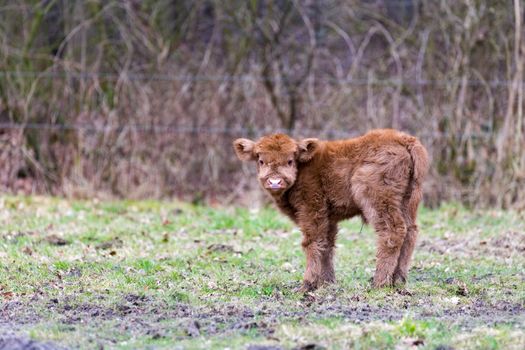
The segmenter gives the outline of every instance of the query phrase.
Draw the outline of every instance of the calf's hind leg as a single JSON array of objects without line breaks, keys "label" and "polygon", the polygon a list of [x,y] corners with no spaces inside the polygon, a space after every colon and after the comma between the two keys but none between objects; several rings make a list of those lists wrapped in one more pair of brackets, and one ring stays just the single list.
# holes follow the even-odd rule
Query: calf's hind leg
[{"label": "calf's hind leg", "polygon": [[392,205],[388,205],[377,211],[377,215],[373,223],[374,228],[378,236],[377,244],[376,265],[376,270],[373,281],[373,285],[377,288],[392,285],[394,281],[394,273],[397,266],[401,250],[407,231],[406,225],[403,219],[401,212],[398,207]]},{"label": "calf's hind leg", "polygon": [[416,224],[417,208],[422,196],[422,192],[419,185],[416,185],[408,199],[403,201],[403,214],[407,227],[407,233],[403,243],[398,261],[398,265],[396,268],[394,275],[394,283],[398,283],[405,284],[407,279],[410,262],[416,242],[418,234],[418,228]]},{"label": "calf's hind leg", "polygon": [[396,269],[395,270],[393,283],[405,284],[407,280],[408,272],[409,267],[412,254],[414,249],[418,234],[417,226],[414,224],[409,224],[407,229],[407,233],[401,248]]},{"label": "calf's hind leg", "polygon": [[375,229],[377,237],[376,270],[373,281],[373,285],[377,288],[392,285],[394,281],[394,273],[398,265],[398,261],[403,243],[407,232],[407,227],[401,211],[401,201],[402,197],[395,188],[371,188],[366,185],[357,185],[355,188],[355,197],[366,219]]},{"label": "calf's hind leg", "polygon": [[376,155],[373,162],[363,165],[355,171],[351,181],[355,201],[359,206],[366,219],[374,228],[377,234],[376,270],[373,281],[374,288],[392,285],[394,280],[394,273],[397,266],[400,253],[407,232],[407,228],[402,211],[402,202],[410,172],[411,159],[405,148],[397,147]]}]

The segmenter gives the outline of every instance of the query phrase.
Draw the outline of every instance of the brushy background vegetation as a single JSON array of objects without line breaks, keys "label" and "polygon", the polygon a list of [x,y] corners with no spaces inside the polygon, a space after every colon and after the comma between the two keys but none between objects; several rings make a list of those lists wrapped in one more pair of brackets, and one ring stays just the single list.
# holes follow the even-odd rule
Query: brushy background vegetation
[{"label": "brushy background vegetation", "polygon": [[525,207],[525,153],[523,113],[524,66],[523,3],[519,0],[440,0],[436,1],[412,0],[228,0],[160,0],[156,1],[114,0],[4,0],[0,6],[0,186],[2,190],[49,193],[74,196],[111,195],[136,198],[177,196],[183,198],[229,201],[255,186],[233,155],[230,144],[233,137],[256,136],[282,128],[297,136],[317,136],[331,139],[358,134],[375,127],[396,127],[420,136],[434,157],[431,178],[427,183],[426,204],[435,204],[447,198],[478,206]]},{"label": "brushy background vegetation", "polygon": [[0,345],[3,336],[14,334],[73,348],[91,349],[112,348],[248,349],[248,345],[263,345],[286,349],[517,349],[525,348],[525,219],[514,211],[472,211],[451,203],[436,210],[421,209],[420,216],[421,235],[406,289],[371,290],[370,283],[374,271],[375,235],[368,226],[360,233],[360,220],[345,221],[340,228],[336,258],[337,283],[306,295],[295,292],[301,283],[304,264],[300,233],[286,218],[267,208],[254,211],[231,207],[206,207],[180,203],[149,201],[69,201],[45,197],[4,197],[0,198]]}]

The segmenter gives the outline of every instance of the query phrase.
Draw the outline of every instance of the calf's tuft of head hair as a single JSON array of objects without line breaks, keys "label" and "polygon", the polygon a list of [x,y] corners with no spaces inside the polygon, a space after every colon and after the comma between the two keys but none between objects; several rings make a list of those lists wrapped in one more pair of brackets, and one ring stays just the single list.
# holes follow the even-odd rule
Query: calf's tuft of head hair
[{"label": "calf's tuft of head hair", "polygon": [[279,196],[294,185],[297,175],[298,163],[304,163],[312,160],[319,147],[319,140],[311,138],[300,140],[298,141],[284,134],[273,134],[260,138],[257,142],[247,139],[241,138],[234,141],[233,146],[238,158],[244,161],[256,161],[258,177],[261,186],[273,196]]}]

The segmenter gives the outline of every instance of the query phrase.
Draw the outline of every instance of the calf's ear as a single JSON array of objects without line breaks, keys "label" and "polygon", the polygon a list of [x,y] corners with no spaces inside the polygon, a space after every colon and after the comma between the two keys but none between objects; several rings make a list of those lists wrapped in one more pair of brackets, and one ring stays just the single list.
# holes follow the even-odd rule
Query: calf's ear
[{"label": "calf's ear", "polygon": [[255,142],[252,141],[248,139],[240,138],[233,142],[233,146],[236,153],[239,159],[244,161],[255,160],[256,158],[254,151]]},{"label": "calf's ear", "polygon": [[301,162],[307,162],[311,160],[319,148],[319,140],[315,138],[309,138],[301,140],[298,143],[298,161]]}]

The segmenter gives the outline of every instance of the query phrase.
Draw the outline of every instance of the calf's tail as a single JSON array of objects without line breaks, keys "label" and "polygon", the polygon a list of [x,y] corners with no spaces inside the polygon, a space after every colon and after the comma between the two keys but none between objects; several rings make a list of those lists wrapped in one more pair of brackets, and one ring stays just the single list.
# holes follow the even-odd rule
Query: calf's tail
[{"label": "calf's tail", "polygon": [[428,171],[429,163],[428,153],[424,147],[416,138],[411,137],[406,143],[406,147],[412,161],[412,167],[406,192],[403,199],[403,203],[404,211],[407,215],[406,219],[409,225],[415,225],[415,219],[418,205],[422,198],[422,183]]},{"label": "calf's tail", "polygon": [[407,149],[412,159],[413,169],[412,173],[411,180],[416,186],[421,184],[428,171],[429,165],[428,153],[422,144],[416,139],[415,139],[407,145]]}]

